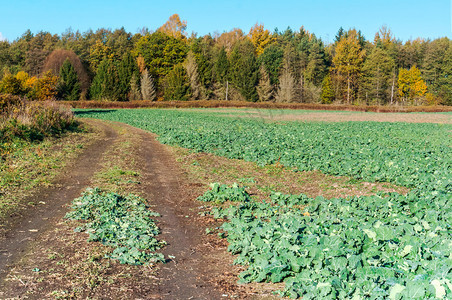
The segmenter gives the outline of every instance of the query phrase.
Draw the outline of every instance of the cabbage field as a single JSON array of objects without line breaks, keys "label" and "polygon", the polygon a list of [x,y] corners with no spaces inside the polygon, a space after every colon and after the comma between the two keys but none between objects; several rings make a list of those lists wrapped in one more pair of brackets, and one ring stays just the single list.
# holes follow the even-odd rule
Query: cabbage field
[{"label": "cabbage field", "polygon": [[[249,266],[240,276],[240,282],[285,282],[285,290],[280,293],[293,298],[314,299],[452,299],[452,240],[451,229],[452,211],[451,207],[452,193],[452,124],[426,124],[361,122],[328,123],[322,122],[270,122],[257,119],[187,111],[143,110],[78,111],[79,116],[123,122],[156,133],[162,143],[184,147],[199,152],[207,152],[221,156],[255,162],[260,165],[279,163],[296,171],[319,170],[325,174],[351,177],[372,182],[389,182],[411,189],[406,195],[380,192],[375,195],[334,199],[310,198],[305,195],[285,195],[276,191],[267,199],[254,199],[243,187],[214,184],[199,200],[220,205],[209,212],[215,217],[227,220],[222,226],[229,244],[229,251],[237,255],[236,263]],[[226,200],[232,203],[229,207],[222,205]]]}]

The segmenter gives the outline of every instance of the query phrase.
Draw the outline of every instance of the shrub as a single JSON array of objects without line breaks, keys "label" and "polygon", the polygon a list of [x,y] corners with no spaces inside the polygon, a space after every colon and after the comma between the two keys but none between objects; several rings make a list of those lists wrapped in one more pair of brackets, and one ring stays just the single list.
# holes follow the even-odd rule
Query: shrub
[{"label": "shrub", "polygon": [[34,102],[23,100],[16,96],[1,94],[0,97],[0,141],[8,141],[17,138],[23,139],[29,141],[41,140],[47,136],[57,135],[68,129],[75,128],[77,125],[69,106],[58,104],[52,101]]}]

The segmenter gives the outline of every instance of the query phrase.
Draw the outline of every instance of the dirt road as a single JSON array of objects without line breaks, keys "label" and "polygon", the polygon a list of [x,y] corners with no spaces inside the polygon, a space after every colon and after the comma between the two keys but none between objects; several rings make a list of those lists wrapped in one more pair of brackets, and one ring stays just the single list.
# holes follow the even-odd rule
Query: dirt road
[{"label": "dirt road", "polygon": [[[193,221],[197,214],[196,205],[183,188],[184,175],[177,167],[171,155],[164,146],[158,143],[152,134],[129,126],[115,124],[123,131],[138,138],[139,142],[138,149],[131,154],[138,163],[141,183],[139,188],[152,205],[154,210],[160,213],[159,226],[162,231],[161,238],[169,244],[162,250],[166,257],[171,257],[166,264],[158,265],[153,276],[140,281],[142,286],[127,294],[133,298],[150,299],[221,299],[221,293],[214,288],[204,266],[207,265],[205,255],[199,252],[203,228]],[[46,261],[44,253],[47,247],[55,248],[53,241],[58,239],[59,235],[72,237],[71,233],[65,233],[60,221],[68,210],[70,202],[89,186],[95,172],[99,170],[104,153],[109,149],[114,149],[116,143],[121,137],[118,133],[118,128],[114,129],[106,123],[92,120],[87,122],[103,131],[102,137],[87,147],[74,163],[65,169],[51,187],[41,189],[29,200],[40,204],[12,222],[4,236],[0,238],[0,298],[28,298],[35,299],[48,297],[58,289],[50,282],[44,284],[28,273],[40,262],[35,257],[42,257],[41,264]],[[93,298],[115,299],[114,286],[109,291],[98,289]],[[56,246],[56,252],[68,251],[66,246],[65,251],[62,246]],[[78,241],[72,241],[73,247],[82,247]],[[137,266],[132,272],[140,272]],[[56,282],[62,278],[55,278]],[[133,273],[129,277],[135,277]]]}]

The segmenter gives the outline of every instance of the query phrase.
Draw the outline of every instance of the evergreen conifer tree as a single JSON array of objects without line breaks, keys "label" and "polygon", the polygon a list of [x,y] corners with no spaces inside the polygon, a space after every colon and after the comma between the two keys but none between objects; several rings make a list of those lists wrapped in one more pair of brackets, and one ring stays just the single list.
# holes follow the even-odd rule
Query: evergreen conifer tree
[{"label": "evergreen conifer tree", "polygon": [[262,101],[268,101],[272,98],[273,92],[273,87],[271,84],[269,75],[264,66],[265,65],[261,65],[260,70],[260,76],[259,83],[257,88],[257,92],[259,96],[259,100]]},{"label": "evergreen conifer tree", "polygon": [[60,70],[59,76],[58,91],[58,97],[65,100],[79,100],[80,96],[81,89],[80,84],[78,80],[78,76],[74,68],[69,59],[66,59],[63,64]]},{"label": "evergreen conifer tree", "polygon": [[181,63],[175,66],[165,78],[164,87],[164,96],[165,100],[187,100],[191,97],[190,85],[185,69]]},{"label": "evergreen conifer tree", "polygon": [[141,77],[141,96],[143,100],[148,100],[152,101],[155,100],[156,96],[156,91],[153,79],[149,73],[147,69],[145,69]]}]

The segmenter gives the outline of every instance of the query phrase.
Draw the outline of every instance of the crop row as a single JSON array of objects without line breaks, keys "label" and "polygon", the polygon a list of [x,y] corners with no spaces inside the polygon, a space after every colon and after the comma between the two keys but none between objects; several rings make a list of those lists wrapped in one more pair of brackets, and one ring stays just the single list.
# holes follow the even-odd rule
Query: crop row
[{"label": "crop row", "polygon": [[[160,142],[232,158],[242,159],[264,165],[278,162],[297,171],[318,170],[330,175],[342,175],[373,182],[390,182],[412,189],[405,195],[391,193],[345,199],[309,199],[305,196],[273,195],[271,200],[260,203],[249,199],[235,200],[238,204],[225,211],[213,211],[219,216],[227,217],[228,221],[223,227],[227,232],[231,251],[239,256],[237,262],[250,266],[241,276],[242,281],[286,281],[286,295],[294,297],[315,298],[329,298],[414,299],[451,297],[452,242],[450,221],[452,217],[451,203],[452,197],[452,145],[450,135],[451,125],[362,122],[332,123],[305,123],[295,122],[271,123],[253,119],[223,117],[206,114],[168,110],[120,110],[105,112],[91,112],[80,115],[123,122],[158,134]],[[301,211],[297,205],[306,205],[307,211]]]}]

